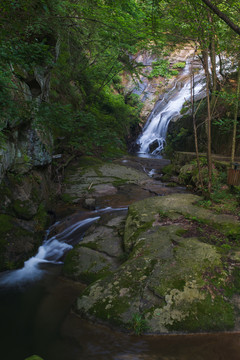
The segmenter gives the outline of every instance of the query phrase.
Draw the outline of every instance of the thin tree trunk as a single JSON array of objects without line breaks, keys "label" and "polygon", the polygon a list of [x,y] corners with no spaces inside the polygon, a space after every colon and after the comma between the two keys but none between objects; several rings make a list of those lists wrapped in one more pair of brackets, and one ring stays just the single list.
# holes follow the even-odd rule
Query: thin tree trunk
[{"label": "thin tree trunk", "polygon": [[216,62],[216,54],[215,43],[214,34],[213,37],[211,39],[210,55],[211,61],[212,79],[212,91],[211,102],[211,106],[214,104],[216,96],[217,84],[217,79]]},{"label": "thin tree trunk", "polygon": [[237,125],[238,110],[239,106],[240,85],[240,62],[239,60],[238,69],[237,87],[237,95],[235,108],[234,117],[233,133],[232,144],[232,149],[231,158],[232,168],[233,166],[235,156],[236,144]]},{"label": "thin tree trunk", "polygon": [[[203,182],[201,170],[199,155],[198,144],[197,130],[196,121],[196,113],[194,107],[194,76],[193,67],[191,64],[191,97],[192,113],[192,117],[194,133],[195,147],[197,161],[198,171],[201,189],[202,192],[203,190]],[[195,48],[195,50],[194,55],[195,57],[196,50]],[[193,61],[194,59],[194,58],[193,56]]]},{"label": "thin tree trunk", "polygon": [[223,72],[223,67],[221,54],[218,55],[219,59],[219,72],[223,79],[225,78],[225,74]]},{"label": "thin tree trunk", "polygon": [[209,198],[211,197],[212,183],[212,164],[211,143],[211,107],[210,100],[209,81],[208,60],[208,51],[204,49],[203,53],[204,57],[204,67],[206,78],[206,86],[207,106],[207,115],[206,122],[207,142],[207,151],[208,171],[208,194]]}]

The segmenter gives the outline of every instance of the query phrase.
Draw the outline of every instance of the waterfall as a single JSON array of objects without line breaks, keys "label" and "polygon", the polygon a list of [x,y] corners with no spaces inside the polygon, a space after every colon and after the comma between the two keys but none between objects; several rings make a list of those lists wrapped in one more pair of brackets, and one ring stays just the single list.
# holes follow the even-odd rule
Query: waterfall
[{"label": "waterfall", "polygon": [[[157,103],[143,129],[143,131],[137,141],[140,147],[139,154],[148,154],[157,155],[161,154],[165,144],[168,126],[171,120],[176,120],[181,117],[181,110],[185,102],[190,101],[191,95],[191,82],[189,74],[190,70],[190,62],[187,63],[183,72],[178,78],[173,87],[164,97],[161,101]],[[204,93],[203,74],[203,69],[195,76],[194,91],[195,97],[200,96],[201,93]],[[186,81],[184,85],[182,86],[184,81]],[[187,81],[185,80],[187,76]]]}]

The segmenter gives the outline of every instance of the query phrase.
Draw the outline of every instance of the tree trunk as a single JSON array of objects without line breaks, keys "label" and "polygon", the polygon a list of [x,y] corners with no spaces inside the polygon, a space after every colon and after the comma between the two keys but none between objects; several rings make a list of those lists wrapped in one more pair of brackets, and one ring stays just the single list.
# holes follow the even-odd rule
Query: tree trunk
[{"label": "tree trunk", "polygon": [[240,85],[240,62],[239,60],[238,69],[237,87],[237,89],[236,100],[234,116],[233,133],[232,141],[232,145],[231,162],[233,168],[234,159],[235,157],[236,143],[237,125],[238,110],[239,106]]},{"label": "tree trunk", "polygon": [[[217,80],[216,61],[216,45],[214,31],[214,26],[213,28],[213,32],[211,36],[210,43],[210,55],[211,63],[212,81],[212,85],[211,92],[212,90],[211,103],[211,107],[213,103],[214,105],[216,95],[217,85]],[[211,19],[211,16],[210,17]],[[211,21],[212,23],[212,20]],[[213,24],[212,25],[213,27]]]},{"label": "tree trunk", "polygon": [[[192,116],[194,135],[195,146],[196,156],[197,160],[198,172],[200,183],[201,191],[203,191],[203,182],[201,170],[199,155],[198,144],[197,130],[196,121],[196,113],[194,107],[194,75],[193,66],[191,66],[191,98],[192,112]],[[196,49],[195,51],[194,55],[195,57]],[[193,59],[194,61],[194,56]]]},{"label": "tree trunk", "polygon": [[211,112],[210,95],[209,80],[208,59],[208,53],[207,49],[204,49],[203,51],[204,63],[204,67],[206,79],[206,86],[207,106],[207,114],[206,123],[207,143],[207,151],[208,171],[208,195],[209,199],[211,197],[212,183],[212,164],[211,143]]}]

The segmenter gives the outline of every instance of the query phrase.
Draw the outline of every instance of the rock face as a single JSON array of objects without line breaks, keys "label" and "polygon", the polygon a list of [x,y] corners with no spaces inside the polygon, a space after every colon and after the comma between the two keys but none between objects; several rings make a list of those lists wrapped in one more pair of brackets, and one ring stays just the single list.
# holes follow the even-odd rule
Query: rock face
[{"label": "rock face", "polygon": [[[42,232],[45,228],[47,216],[45,207],[49,200],[51,190],[50,179],[50,175],[46,169],[52,162],[52,157],[53,139],[49,131],[47,135],[43,130],[40,131],[33,116],[29,111],[28,115],[16,116],[16,118],[6,117],[2,126],[4,136],[0,140],[0,252],[0,271],[15,268],[21,266],[26,259],[33,254],[42,239]],[[42,101],[48,100],[50,73],[52,68],[44,67],[40,67],[32,69],[28,72],[16,65],[12,65],[13,72],[12,76],[14,83],[21,91],[16,91],[15,98],[22,101],[33,102],[36,109]]]},{"label": "rock face", "polygon": [[15,136],[14,140],[8,141],[4,144],[4,148],[0,149],[0,182],[2,181],[4,176],[7,171],[10,171],[17,174],[23,174],[27,172],[34,167],[49,165],[52,159],[51,154],[51,144],[44,140],[40,133],[33,129],[27,129],[19,131],[15,131]]},{"label": "rock face", "polygon": [[47,221],[48,216],[46,211],[49,201],[51,190],[51,184],[48,171],[35,171],[28,174],[14,174],[8,173],[0,185],[0,196],[1,200],[0,205],[0,271],[14,268],[22,266],[24,261],[33,255],[43,238],[43,234]]},{"label": "rock face", "polygon": [[[196,205],[199,197],[188,194],[176,194],[163,197],[156,197],[143,200],[130,206],[123,234],[123,218],[111,219],[112,223],[99,224],[90,230],[79,247],[70,254],[65,266],[69,275],[78,280],[84,280],[84,274],[94,273],[86,279],[89,285],[77,301],[76,311],[88,318],[108,323],[129,330],[138,328],[145,332],[156,333],[207,331],[225,330],[234,328],[236,307],[239,302],[232,300],[233,294],[239,292],[239,257],[238,240],[240,236],[240,225],[234,217],[229,215],[217,215]],[[229,254],[227,244],[233,238],[237,246]],[[86,253],[88,258],[87,264],[85,260]]]}]

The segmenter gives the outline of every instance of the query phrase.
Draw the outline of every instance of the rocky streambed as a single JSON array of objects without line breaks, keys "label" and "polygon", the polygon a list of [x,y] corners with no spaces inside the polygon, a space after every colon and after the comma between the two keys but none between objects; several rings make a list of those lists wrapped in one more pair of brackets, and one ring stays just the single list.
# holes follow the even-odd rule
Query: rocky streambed
[{"label": "rocky streambed", "polygon": [[[65,195],[70,196],[69,203],[82,203],[84,207],[89,204],[88,199],[92,199],[92,206],[108,205],[112,203],[116,205],[130,205],[127,214],[125,209],[116,213],[106,214],[89,228],[83,239],[66,257],[64,268],[65,276],[85,284],[86,288],[78,298],[73,311],[88,319],[104,323],[121,329],[138,333],[152,333],[201,332],[238,329],[239,325],[240,253],[239,241],[240,229],[238,218],[232,215],[216,214],[199,206],[200,197],[185,192],[180,188],[169,188],[159,181],[161,169],[167,163],[154,160],[127,158],[110,164],[94,164],[70,171],[66,177]],[[121,193],[125,195],[119,203]],[[155,161],[155,168],[151,162]]]}]

